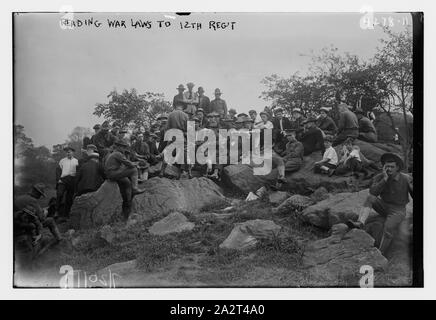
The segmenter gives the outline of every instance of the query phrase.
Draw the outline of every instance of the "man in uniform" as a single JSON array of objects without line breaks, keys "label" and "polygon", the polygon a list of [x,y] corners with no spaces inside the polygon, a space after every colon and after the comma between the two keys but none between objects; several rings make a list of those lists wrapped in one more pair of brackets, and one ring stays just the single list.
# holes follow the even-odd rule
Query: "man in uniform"
[{"label": "man in uniform", "polygon": [[359,127],[358,120],[355,114],[351,111],[349,109],[347,105],[342,103],[338,106],[339,116],[338,129],[338,133],[333,143],[333,146],[336,146],[340,144],[350,137],[354,138],[358,138],[359,132]]},{"label": "man in uniform", "polygon": [[293,129],[287,129],[285,132],[288,143],[286,144],[286,148],[282,155],[283,160],[285,164],[285,172],[294,172],[299,170],[303,164],[303,160],[304,148],[303,144],[296,139],[296,131]]},{"label": "man in uniform", "polygon": [[127,220],[130,214],[131,210],[133,196],[145,192],[145,190],[138,188],[138,170],[136,164],[128,160],[125,155],[126,150],[128,150],[129,146],[127,142],[122,140],[117,140],[114,145],[114,151],[107,156],[104,165],[104,169],[107,179],[117,182],[123,200],[122,209],[122,215],[125,220]]},{"label": "man in uniform", "polygon": [[211,112],[210,107],[210,101],[209,97],[205,96],[203,87],[198,87],[198,97],[199,101],[198,108],[204,109],[202,110],[207,114]]},{"label": "man in uniform", "polygon": [[173,97],[173,106],[174,110],[177,106],[181,106],[183,110],[185,107],[186,103],[183,92],[185,91],[185,88],[183,84],[180,84],[177,89],[179,93]]},{"label": "man in uniform", "polygon": [[227,105],[225,100],[221,99],[222,92],[221,92],[219,88],[216,88],[215,91],[215,99],[211,101],[210,106],[211,113],[212,112],[218,112],[216,113],[220,114],[220,118],[225,118],[227,115],[228,110],[227,109]]},{"label": "man in uniform", "polygon": [[[381,156],[381,162],[383,166],[383,172],[373,178],[373,182],[370,188],[369,194],[359,214],[357,222],[349,220],[347,224],[352,228],[364,228],[371,209],[373,209],[379,214],[374,218],[370,218],[366,227],[366,231],[372,235],[376,241],[376,245],[384,255],[388,249],[392,240],[406,214],[406,206],[409,201],[409,193],[413,198],[413,179],[408,175],[400,172],[404,166],[403,160],[397,154],[391,153],[386,153]],[[370,220],[375,223],[370,224]]]},{"label": "man in uniform", "polygon": [[197,108],[199,104],[199,98],[197,93],[193,91],[194,85],[195,84],[191,82],[187,83],[188,91],[184,92],[184,99],[186,103],[185,111],[190,117],[191,118],[195,115]]}]

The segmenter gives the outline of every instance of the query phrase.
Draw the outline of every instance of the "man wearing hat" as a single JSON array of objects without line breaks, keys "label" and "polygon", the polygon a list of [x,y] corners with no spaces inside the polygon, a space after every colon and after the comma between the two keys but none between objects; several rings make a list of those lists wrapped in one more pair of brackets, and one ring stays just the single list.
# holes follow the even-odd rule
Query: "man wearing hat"
[{"label": "man wearing hat", "polygon": [[188,91],[184,92],[184,99],[186,103],[186,106],[184,111],[192,117],[195,115],[197,107],[199,103],[199,98],[197,92],[193,92],[194,84],[195,83],[190,82],[188,84],[187,82]]},{"label": "man wearing hat", "polygon": [[[93,126],[94,132],[94,133],[91,138],[90,142],[91,144],[95,144],[95,137],[101,129],[101,125],[100,124],[96,124]],[[86,147],[86,145],[83,146]]]},{"label": "man wearing hat", "polygon": [[82,165],[89,159],[89,155],[94,153],[98,153],[98,151],[97,147],[93,144],[89,144],[85,146],[85,149],[82,149],[82,157],[78,161],[79,164],[77,170],[79,170]]},{"label": "man wearing hat", "polygon": [[182,83],[176,89],[178,90],[178,94],[174,96],[172,105],[175,110],[177,106],[181,106],[183,111],[184,107],[185,109],[186,103],[183,92],[185,91],[185,88]]},{"label": "man wearing hat", "polygon": [[306,119],[303,117],[301,108],[295,107],[297,108],[292,109],[292,113],[291,128],[292,128],[296,130],[296,136],[297,140],[300,140],[304,130],[304,123]]},{"label": "man wearing hat", "polygon": [[177,104],[174,111],[173,111],[169,114],[167,123],[166,130],[171,129],[178,129],[184,131],[182,132],[187,132],[187,121],[189,120],[189,116],[183,111],[183,107],[181,104]]},{"label": "man wearing hat", "polygon": [[210,109],[212,112],[216,112],[221,116],[219,117],[224,118],[227,116],[228,108],[227,110],[227,105],[225,100],[221,99],[221,95],[222,93],[219,88],[216,88],[215,91],[215,99],[210,102]]},{"label": "man wearing hat", "polygon": [[303,122],[304,130],[299,140],[303,143],[304,149],[304,156],[307,156],[317,151],[321,151],[321,154],[323,154],[325,150],[324,141],[323,135],[321,130],[316,126],[316,118],[310,117]]},{"label": "man wearing hat", "polygon": [[101,130],[93,137],[95,137],[93,143],[97,148],[100,156],[100,160],[103,160],[106,155],[109,151],[109,149],[114,143],[116,139],[116,137],[110,132],[110,128],[108,120],[102,123]]},{"label": "man wearing hat", "polygon": [[287,140],[285,134],[285,130],[290,129],[291,129],[291,123],[289,119],[283,116],[283,109],[279,107],[274,110],[275,117],[274,118],[272,122],[274,126],[272,139],[273,139],[274,148],[278,154],[281,154],[284,150],[286,146]]},{"label": "man wearing hat", "polygon": [[199,128],[204,128],[206,123],[206,119],[204,115],[204,110],[202,108],[198,108],[196,112],[196,114],[195,118],[197,118],[199,122]]},{"label": "man wearing hat", "polygon": [[237,119],[236,116],[237,112],[234,108],[230,108],[232,109],[229,109],[228,114],[228,118],[233,120],[234,121],[238,120]]},{"label": "man wearing hat", "polygon": [[253,109],[251,110],[249,110],[249,116],[253,121],[253,128],[257,128],[258,125],[262,122],[261,118],[257,115],[257,111]]},{"label": "man wearing hat", "polygon": [[[46,196],[44,191],[45,185],[41,183],[33,185],[29,193],[22,195],[16,196],[13,203],[14,217],[14,237],[23,234],[35,237],[39,235],[43,227],[47,227],[58,242],[62,239],[59,231],[53,218],[46,218],[42,209],[38,201],[41,197],[45,198]],[[29,215],[30,213],[31,219],[26,219]]]},{"label": "man wearing hat", "polygon": [[138,172],[136,164],[128,160],[125,155],[126,150],[128,150],[129,146],[126,141],[121,140],[117,140],[114,145],[114,151],[107,156],[104,165],[104,171],[107,179],[117,182],[123,200],[122,209],[122,215],[125,220],[127,220],[131,212],[132,200],[133,196],[145,192],[145,189],[138,188]]},{"label": "man wearing hat", "polygon": [[335,135],[337,131],[337,127],[335,123],[332,118],[328,115],[330,110],[326,107],[321,107],[320,110],[320,114],[317,121],[317,127],[322,131],[324,135],[330,135],[334,136]]},{"label": "man wearing hat", "polygon": [[158,144],[160,143],[158,142],[159,136],[155,133],[151,133],[149,137],[148,142],[149,147],[150,157],[148,162],[150,163],[150,167],[148,170],[149,174],[152,174],[159,173],[162,167],[162,160],[163,156],[159,151]]},{"label": "man wearing hat", "polygon": [[205,114],[207,114],[211,112],[210,105],[210,98],[204,95],[205,91],[204,91],[203,87],[198,87],[198,95],[199,101],[198,108],[204,109],[203,110]]},{"label": "man wearing hat", "polygon": [[[364,204],[364,206],[359,213],[357,222],[349,220],[347,224],[351,227],[360,228],[364,227],[372,208],[378,213],[378,216],[369,219],[366,231],[371,234],[376,241],[376,245],[384,255],[390,244],[406,214],[406,206],[409,201],[409,194],[413,199],[413,182],[412,177],[401,172],[404,166],[404,162],[399,155],[392,153],[386,153],[381,156],[381,162],[383,166],[383,171],[373,178],[373,182],[369,190],[369,195]],[[370,224],[370,221],[375,223]]]},{"label": "man wearing hat", "polygon": [[358,110],[357,109],[356,114],[358,120],[359,128],[359,139],[367,142],[374,143],[378,140],[376,128],[375,127],[368,117],[366,117],[364,112],[362,111],[364,110]]},{"label": "man wearing hat", "polygon": [[87,152],[87,161],[81,165],[77,173],[76,180],[76,184],[77,196],[96,191],[101,186],[104,181],[104,171],[102,166],[99,160],[99,153],[95,152]]},{"label": "man wearing hat", "polygon": [[[56,171],[56,179],[57,183],[56,187],[57,191],[57,208],[58,214],[61,218],[65,218],[69,217],[70,208],[71,208],[73,200],[75,188],[75,178],[77,170],[79,163],[77,159],[73,156],[75,150],[71,146],[67,146],[63,149],[66,153],[66,157],[60,160],[59,164]],[[65,195],[64,209],[61,213],[60,209],[63,201]]]},{"label": "man wearing hat", "polygon": [[285,164],[285,172],[294,172],[299,170],[303,164],[303,160],[304,148],[303,144],[296,139],[296,130],[292,129],[287,129],[285,132],[286,138],[288,142],[285,150],[281,155]]},{"label": "man wearing hat", "polygon": [[338,107],[339,116],[338,127],[338,132],[336,137],[333,143],[333,146],[339,145],[343,142],[349,137],[358,138],[359,134],[359,127],[358,120],[355,114],[351,111],[349,109],[346,104],[340,104]]}]

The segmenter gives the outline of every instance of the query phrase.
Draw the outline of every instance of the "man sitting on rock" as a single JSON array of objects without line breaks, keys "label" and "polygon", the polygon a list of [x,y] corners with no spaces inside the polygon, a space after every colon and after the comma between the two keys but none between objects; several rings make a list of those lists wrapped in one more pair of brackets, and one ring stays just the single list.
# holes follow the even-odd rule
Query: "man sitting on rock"
[{"label": "man sitting on rock", "polygon": [[323,154],[325,150],[324,144],[324,140],[322,132],[316,125],[316,118],[310,117],[303,122],[304,130],[299,140],[304,146],[304,156],[307,156],[317,151],[321,151],[321,154]]},{"label": "man sitting on rock", "polygon": [[370,226],[369,221],[366,230],[369,233],[375,238],[377,246],[383,254],[385,254],[400,224],[406,216],[406,206],[409,201],[409,194],[413,197],[413,179],[408,175],[400,172],[404,166],[403,160],[397,155],[393,153],[386,153],[381,156],[381,162],[383,166],[383,172],[373,178],[373,182],[369,190],[369,195],[365,202],[363,207],[360,211],[357,222],[349,220],[347,224],[352,228],[363,228],[368,218],[371,209],[374,209],[379,215],[371,220],[375,223]]},{"label": "man sitting on rock", "polygon": [[283,160],[285,164],[285,172],[293,172],[298,171],[301,167],[303,163],[304,146],[301,142],[297,141],[296,136],[296,130],[292,129],[288,129],[286,132],[286,137],[288,141],[286,148],[282,155],[283,155]]},{"label": "man sitting on rock", "polygon": [[338,105],[339,116],[338,129],[338,133],[333,143],[333,146],[336,146],[340,144],[345,141],[348,137],[357,138],[359,134],[359,127],[358,120],[355,114],[351,111],[349,109],[347,105],[343,103]]},{"label": "man sitting on rock", "polygon": [[337,168],[333,171],[335,175],[346,175],[351,174],[359,178],[359,173],[362,172],[366,176],[370,173],[366,170],[363,165],[363,161],[368,161],[360,151],[360,147],[354,144],[354,138],[348,137],[343,146],[341,159],[339,160]]},{"label": "man sitting on rock", "polygon": [[133,196],[145,192],[145,190],[138,188],[138,172],[136,164],[128,160],[125,155],[125,152],[129,147],[128,143],[122,140],[117,140],[114,145],[114,151],[108,155],[105,161],[104,168],[107,179],[117,182],[123,200],[122,209],[122,214],[124,219],[127,220],[130,214]]},{"label": "man sitting on rock", "polygon": [[336,168],[338,163],[338,157],[336,151],[332,146],[333,137],[329,135],[327,135],[324,139],[325,151],[323,155],[323,159],[321,161],[315,162],[314,169],[314,173],[328,174],[331,176]]},{"label": "man sitting on rock", "polygon": [[376,129],[372,122],[370,121],[368,117],[366,117],[363,111],[359,110],[360,111],[356,111],[357,119],[358,117],[359,129],[359,139],[368,142],[373,143],[377,142],[377,134]]},{"label": "man sitting on rock", "polygon": [[321,107],[320,110],[320,114],[317,123],[318,128],[323,131],[324,135],[330,135],[334,136],[335,135],[337,131],[337,127],[335,123],[331,117],[328,114],[330,110],[326,107]]}]

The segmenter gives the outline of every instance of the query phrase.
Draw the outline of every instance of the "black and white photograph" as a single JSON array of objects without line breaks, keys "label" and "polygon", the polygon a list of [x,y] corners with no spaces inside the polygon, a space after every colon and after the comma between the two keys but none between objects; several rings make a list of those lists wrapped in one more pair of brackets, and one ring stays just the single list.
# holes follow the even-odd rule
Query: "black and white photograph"
[{"label": "black and white photograph", "polygon": [[13,12],[13,200],[12,225],[13,239],[7,244],[13,252],[13,289],[67,288],[76,289],[179,288],[402,288],[423,287],[423,147],[422,48],[423,12],[379,12],[368,9],[358,12],[85,12],[66,6],[58,12]]}]

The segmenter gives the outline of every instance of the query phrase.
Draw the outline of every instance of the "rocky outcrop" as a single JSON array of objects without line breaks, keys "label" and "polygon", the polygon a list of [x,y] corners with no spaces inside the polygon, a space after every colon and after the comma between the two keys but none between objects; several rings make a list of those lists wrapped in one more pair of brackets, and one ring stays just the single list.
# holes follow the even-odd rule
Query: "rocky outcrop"
[{"label": "rocky outcrop", "polygon": [[280,191],[276,191],[271,193],[268,195],[269,204],[270,202],[273,206],[277,206],[279,205],[288,198],[289,198],[290,194],[287,192]]},{"label": "rocky outcrop", "polygon": [[[358,180],[351,176],[330,176],[313,173],[314,163],[322,159],[322,152],[315,152],[304,158],[304,163],[302,167],[299,171],[292,173],[286,173],[287,184],[284,189],[300,194],[309,194],[318,188],[323,187],[329,191],[336,190],[354,190],[356,186],[360,189],[369,187],[370,183],[370,179],[364,179]],[[226,166],[223,171],[223,178],[228,185],[244,193],[254,192],[262,186],[275,183],[277,176],[277,170],[273,169],[268,175],[254,175],[252,166],[239,164]],[[386,152],[399,152],[398,146],[393,144],[383,144],[379,143],[373,144],[359,140],[355,140],[355,144],[359,146],[364,156],[378,166],[382,154]],[[336,149],[339,156],[342,148],[340,144]]]},{"label": "rocky outcrop", "polygon": [[370,266],[375,272],[384,270],[386,268],[388,261],[374,246],[374,239],[363,230],[354,229],[348,232],[344,232],[344,228],[339,228],[338,232],[327,238],[311,242],[306,247],[303,257],[303,265],[308,269],[310,276],[317,279],[321,286],[359,286],[359,280],[363,275],[360,269],[364,266]]},{"label": "rocky outcrop", "polygon": [[[146,190],[145,193],[135,196],[133,200],[133,205],[132,214],[135,213],[139,216],[153,217],[158,215],[167,214],[176,210],[181,211],[199,212],[205,207],[217,205],[223,205],[227,203],[220,188],[212,181],[206,178],[197,178],[186,180],[173,180],[157,177],[146,181],[140,186]],[[75,199],[71,212],[71,221],[73,228],[77,229],[94,227],[110,223],[120,217],[122,201],[118,186],[115,182],[106,181],[96,192],[83,195]]]},{"label": "rocky outcrop", "polygon": [[[340,193],[332,195],[327,199],[317,203],[308,207],[301,213],[301,217],[306,221],[314,225],[325,229],[329,229],[334,225],[340,223],[345,223],[348,219],[356,220],[359,212],[369,194],[369,188],[358,192],[352,192]],[[407,217],[411,217],[413,213],[413,200],[407,206]],[[376,214],[374,211],[372,214]]]},{"label": "rocky outcrop", "polygon": [[164,218],[156,222],[149,228],[149,232],[154,235],[164,235],[172,233],[178,233],[184,231],[190,231],[195,227],[195,223],[189,222],[187,218],[182,214],[178,212],[173,212]]},{"label": "rocky outcrop", "polygon": [[259,239],[266,238],[271,238],[278,235],[278,234],[281,229],[282,228],[271,220],[265,220],[257,219],[255,220],[250,220],[242,223],[236,224],[230,234],[219,247],[223,249],[243,250],[255,247]]},{"label": "rocky outcrop", "polygon": [[289,213],[292,211],[300,211],[306,208],[314,203],[314,201],[309,197],[296,194],[297,195],[293,195],[284,201],[276,208],[272,208],[272,213],[277,214],[284,214]]}]

